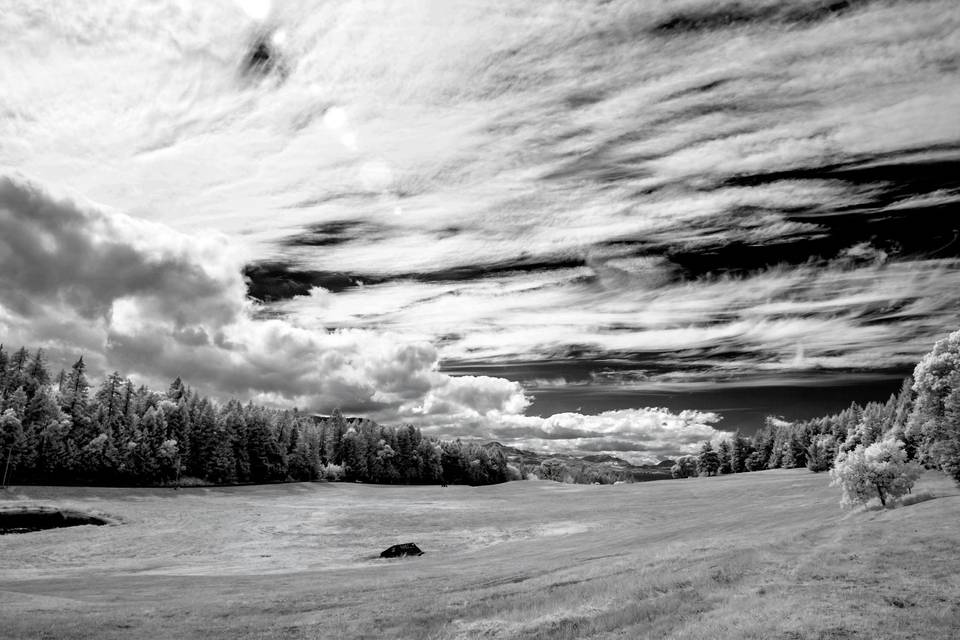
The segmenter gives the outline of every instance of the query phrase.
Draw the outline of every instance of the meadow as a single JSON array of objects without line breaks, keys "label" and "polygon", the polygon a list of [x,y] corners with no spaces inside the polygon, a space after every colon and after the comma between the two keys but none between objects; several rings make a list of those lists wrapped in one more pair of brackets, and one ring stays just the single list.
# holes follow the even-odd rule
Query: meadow
[{"label": "meadow", "polygon": [[[934,497],[890,510],[841,510],[827,475],[797,469],[599,487],[531,481],[481,487],[391,486],[339,483],[310,483],[219,488],[162,489],[13,487],[0,494],[0,509],[33,505],[74,509],[106,516],[118,525],[74,527],[0,537],[0,637],[21,639],[200,638],[407,638],[411,639],[718,638],[956,638],[960,629],[960,490],[942,474],[927,472],[913,492]],[[427,553],[415,558],[379,559],[378,552],[398,542],[415,542]]]}]

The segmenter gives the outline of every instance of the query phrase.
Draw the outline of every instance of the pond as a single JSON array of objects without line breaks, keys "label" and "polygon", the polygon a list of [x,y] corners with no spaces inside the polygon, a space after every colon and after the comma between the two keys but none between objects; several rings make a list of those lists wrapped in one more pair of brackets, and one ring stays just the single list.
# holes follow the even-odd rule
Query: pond
[{"label": "pond", "polygon": [[74,510],[64,510],[46,507],[26,507],[10,509],[0,509],[0,535],[6,534],[25,533],[49,529],[86,525],[102,525],[109,524],[108,520],[100,517]]}]

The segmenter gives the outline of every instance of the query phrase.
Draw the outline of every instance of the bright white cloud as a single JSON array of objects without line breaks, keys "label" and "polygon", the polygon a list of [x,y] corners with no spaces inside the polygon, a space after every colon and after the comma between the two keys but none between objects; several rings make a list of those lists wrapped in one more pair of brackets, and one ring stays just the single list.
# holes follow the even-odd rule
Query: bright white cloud
[{"label": "bright white cloud", "polygon": [[[19,7],[0,13],[0,52],[14,63],[0,66],[0,166],[107,206],[72,206],[18,180],[4,183],[5,274],[0,324],[9,340],[80,346],[103,368],[179,375],[182,361],[222,392],[297,404],[347,403],[392,417],[484,424],[500,415],[521,415],[528,402],[513,382],[491,378],[457,379],[437,373],[438,364],[457,360],[534,361],[575,353],[632,354],[652,364],[651,379],[704,382],[737,375],[906,365],[956,322],[960,267],[953,258],[923,258],[861,237],[810,263],[741,270],[733,275],[686,273],[673,254],[705,255],[721,246],[777,247],[830,232],[821,214],[872,206],[888,178],[846,182],[826,175],[736,182],[758,174],[863,162],[955,162],[960,92],[955,82],[957,23],[952,1],[859,3],[826,19],[788,22],[778,2],[764,2],[775,17],[735,26],[736,38],[722,29],[666,35],[652,28],[680,12],[710,12],[717,6],[699,0],[512,3],[439,0],[427,2],[218,0],[199,3],[104,3]],[[243,262],[274,258],[306,269],[386,280],[346,291],[320,290],[271,307],[283,317],[260,321],[244,297]],[[255,84],[241,70],[255,42],[266,36],[283,59],[285,73]],[[957,204],[956,188],[911,193],[875,206],[877,214]],[[325,243],[286,244],[320,224],[345,222],[355,229]]]},{"label": "bright white cloud", "polygon": [[715,414],[707,412],[685,411],[677,413],[661,408],[639,408],[604,412],[594,415],[569,412],[545,417],[510,414],[489,415],[483,420],[466,421],[472,426],[468,435],[483,440],[493,439],[507,445],[529,450],[566,453],[576,455],[608,454],[617,456],[636,464],[646,464],[692,452],[706,440],[715,440],[725,436],[713,426],[721,419]]},{"label": "bright white cloud", "polygon": [[272,8],[272,0],[234,0],[239,7],[252,19],[258,21],[263,21],[270,15]]}]

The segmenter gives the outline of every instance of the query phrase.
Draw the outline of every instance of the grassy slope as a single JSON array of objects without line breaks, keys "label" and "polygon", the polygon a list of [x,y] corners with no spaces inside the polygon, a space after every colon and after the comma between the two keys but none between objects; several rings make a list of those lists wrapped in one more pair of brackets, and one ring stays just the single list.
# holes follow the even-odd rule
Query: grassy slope
[{"label": "grassy slope", "polygon": [[[53,504],[108,513],[127,522],[120,526],[71,528],[0,538],[0,637],[19,638],[580,638],[955,638],[960,625],[959,492],[942,476],[929,474],[920,483],[938,498],[890,511],[843,512],[826,476],[793,469],[727,477],[613,486],[575,486],[533,482],[478,488],[394,487],[330,484],[179,490],[19,488],[1,499],[27,504]],[[428,553],[418,559],[382,560],[375,557],[387,545],[414,540]]]}]

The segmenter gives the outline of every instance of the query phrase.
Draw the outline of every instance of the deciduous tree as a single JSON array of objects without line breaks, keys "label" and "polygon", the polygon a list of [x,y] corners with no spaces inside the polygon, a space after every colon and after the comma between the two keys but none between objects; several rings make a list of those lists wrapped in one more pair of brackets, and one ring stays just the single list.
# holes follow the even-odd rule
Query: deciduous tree
[{"label": "deciduous tree", "polygon": [[886,506],[888,500],[895,499],[910,491],[921,471],[918,464],[908,460],[901,441],[886,438],[867,447],[859,445],[851,451],[840,452],[831,471],[832,486],[839,486],[843,492],[841,504],[848,507],[867,502],[874,497],[878,497],[882,506]]}]

